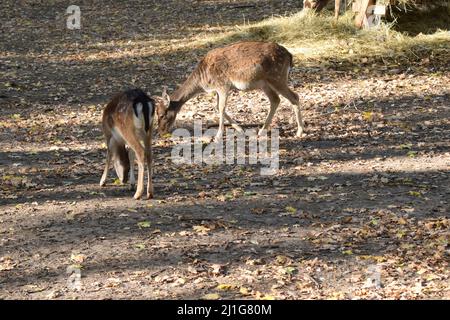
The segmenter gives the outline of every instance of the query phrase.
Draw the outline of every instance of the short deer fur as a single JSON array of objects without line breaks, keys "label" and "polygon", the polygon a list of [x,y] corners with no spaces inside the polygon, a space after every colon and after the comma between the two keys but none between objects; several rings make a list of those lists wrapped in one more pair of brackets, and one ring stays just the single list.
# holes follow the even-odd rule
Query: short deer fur
[{"label": "short deer fur", "polygon": [[[316,12],[320,12],[329,2],[331,0],[304,0],[303,3],[303,8],[306,9],[310,8],[316,11]],[[335,0],[335,19],[338,20],[340,8],[341,8],[341,0]]]},{"label": "short deer fur", "polygon": [[[116,172],[121,182],[126,183],[128,179],[128,172],[130,177],[130,183],[133,187],[135,183],[134,170],[135,157],[138,163],[138,173],[137,188],[133,198],[137,199],[141,199],[144,189],[144,182],[145,162],[147,165],[148,177],[147,190],[147,196],[149,199],[153,197],[152,170],[152,131],[155,106],[154,100],[146,95],[142,90],[137,89],[133,89],[117,94],[108,104],[103,113],[102,124],[107,146],[106,165],[100,183],[100,187],[105,184],[109,169],[111,160],[113,161]],[[128,146],[128,153],[126,147]]]},{"label": "short deer fur", "polygon": [[170,101],[167,109],[162,105],[157,107],[158,121],[158,129],[161,134],[167,133],[173,124],[177,114],[185,103],[196,95],[202,92],[216,92],[217,98],[217,109],[219,113],[219,129],[217,133],[216,140],[220,139],[223,135],[225,118],[237,131],[242,131],[241,127],[229,117],[225,110],[228,94],[231,89],[245,90],[262,89],[269,99],[270,103],[270,110],[263,126],[259,133],[268,129],[280,101],[279,94],[288,99],[293,106],[298,127],[297,136],[302,136],[304,125],[301,115],[298,95],[288,88],[288,78],[289,72],[293,65],[293,57],[285,48],[275,43],[263,42],[240,42],[224,47],[215,49],[206,54],[186,80],[170,97],[165,97]]}]

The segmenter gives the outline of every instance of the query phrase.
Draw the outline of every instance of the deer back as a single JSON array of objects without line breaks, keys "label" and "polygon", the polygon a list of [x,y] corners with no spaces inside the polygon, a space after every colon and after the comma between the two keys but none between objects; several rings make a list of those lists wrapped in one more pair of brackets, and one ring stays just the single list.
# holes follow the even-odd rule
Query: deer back
[{"label": "deer back", "polygon": [[128,90],[117,95],[110,102],[105,109],[103,116],[103,127],[106,136],[111,135],[118,141],[128,144],[128,136],[137,134],[140,136],[144,135],[151,129],[155,108],[155,103],[153,99],[148,96],[140,89],[134,89],[132,90]]},{"label": "deer back", "polygon": [[271,79],[279,81],[287,79],[288,72],[292,65],[292,55],[283,47],[275,43],[267,42],[241,42],[226,47],[220,48],[210,51],[200,63],[199,68],[203,69],[202,72],[206,81],[205,85],[213,87],[224,85],[231,85],[241,90],[252,89],[254,83]]}]

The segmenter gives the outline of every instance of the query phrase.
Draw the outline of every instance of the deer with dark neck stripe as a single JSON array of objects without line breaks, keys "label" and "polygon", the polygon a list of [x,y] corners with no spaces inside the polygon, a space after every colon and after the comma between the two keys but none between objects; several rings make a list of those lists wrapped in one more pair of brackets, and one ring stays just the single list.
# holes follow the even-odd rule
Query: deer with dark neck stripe
[{"label": "deer with dark neck stripe", "polygon": [[[105,186],[111,160],[113,161],[114,167],[119,178],[122,183],[126,183],[129,175],[130,183],[133,187],[135,183],[134,170],[135,157],[138,163],[138,173],[137,188],[134,197],[136,199],[140,199],[144,191],[144,180],[145,164],[147,164],[147,196],[150,200],[153,196],[152,171],[152,139],[153,119],[155,107],[155,101],[149,97],[141,90],[137,89],[133,89],[118,94],[107,105],[103,113],[102,124],[107,146],[106,165],[100,182],[100,186]],[[129,148],[127,152],[126,145]]]},{"label": "deer with dark neck stripe", "polygon": [[275,43],[263,42],[240,42],[225,47],[212,50],[201,60],[195,69],[184,82],[170,97],[165,94],[165,99],[169,101],[167,109],[162,105],[157,107],[158,121],[158,129],[161,134],[168,133],[183,105],[189,100],[201,92],[215,92],[217,96],[217,110],[219,114],[219,127],[216,137],[216,141],[222,137],[224,129],[224,120],[228,121],[235,129],[242,132],[242,128],[225,112],[227,98],[230,90],[235,89],[244,91],[258,89],[262,89],[270,101],[270,111],[260,132],[268,129],[280,101],[279,94],[288,99],[293,106],[297,124],[297,136],[302,136],[304,125],[301,115],[298,95],[289,88],[287,83],[289,72],[293,65],[293,57],[285,48]]}]

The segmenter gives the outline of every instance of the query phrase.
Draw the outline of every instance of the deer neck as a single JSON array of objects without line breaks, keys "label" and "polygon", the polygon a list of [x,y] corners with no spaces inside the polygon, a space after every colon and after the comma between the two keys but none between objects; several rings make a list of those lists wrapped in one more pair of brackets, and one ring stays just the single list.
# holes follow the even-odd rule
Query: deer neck
[{"label": "deer neck", "polygon": [[203,91],[203,90],[200,84],[200,80],[198,72],[198,69],[196,69],[175,92],[171,95],[170,100],[171,100],[170,104],[170,108],[178,112],[185,103],[192,98]]}]

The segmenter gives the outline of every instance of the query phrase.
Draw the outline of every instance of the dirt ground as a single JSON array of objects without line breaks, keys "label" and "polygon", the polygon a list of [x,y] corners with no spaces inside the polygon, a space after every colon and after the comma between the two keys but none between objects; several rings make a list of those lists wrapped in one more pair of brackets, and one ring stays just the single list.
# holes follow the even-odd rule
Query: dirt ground
[{"label": "dirt ground", "polygon": [[[0,299],[175,299],[179,298],[242,299],[449,299],[450,109],[448,52],[425,52],[410,61],[366,61],[361,71],[347,61],[331,61],[321,64],[306,64],[297,56],[290,84],[301,97],[307,135],[300,139],[294,138],[296,127],[289,103],[284,99],[271,124],[280,130],[280,171],[274,176],[260,176],[260,165],[175,165],[170,161],[171,140],[162,138],[155,142],[155,200],[135,202],[128,187],[115,184],[111,173],[108,185],[101,189],[98,184],[104,164],[105,149],[100,124],[102,108],[114,92],[133,85],[158,94],[165,84],[173,91],[208,48],[182,49],[200,33],[217,32],[243,23],[244,16],[251,21],[299,9],[296,1],[185,1],[132,1],[123,2],[77,1],[82,11],[82,30],[65,30],[65,1],[6,1],[1,17],[0,72]],[[261,92],[233,93],[226,110],[243,125],[261,125],[268,110],[268,100]],[[214,120],[214,96],[204,94],[187,103],[176,125],[190,128],[194,119]]]}]

